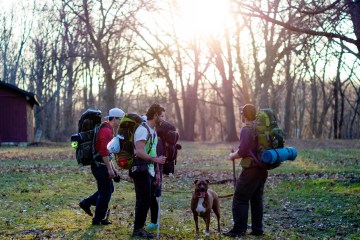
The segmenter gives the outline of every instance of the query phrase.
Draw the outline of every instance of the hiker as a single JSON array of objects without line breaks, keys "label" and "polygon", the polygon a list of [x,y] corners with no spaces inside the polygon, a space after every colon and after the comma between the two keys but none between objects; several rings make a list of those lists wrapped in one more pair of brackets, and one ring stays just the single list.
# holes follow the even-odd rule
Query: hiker
[{"label": "hiker", "polygon": [[[151,105],[146,114],[147,119],[146,122],[138,127],[135,132],[134,137],[135,152],[136,156],[133,163],[133,166],[130,170],[130,175],[134,181],[136,198],[135,215],[134,227],[132,237],[149,238],[155,237],[152,233],[148,232],[144,229],[146,218],[150,207],[151,199],[151,190],[152,178],[157,177],[156,181],[160,181],[159,164],[164,164],[166,159],[164,156],[157,156],[156,149],[158,140],[155,129],[156,125],[163,121],[165,109],[156,103]],[[154,168],[154,163],[158,163],[156,168]]]},{"label": "hiker", "polygon": [[256,109],[254,105],[250,104],[246,104],[242,109],[241,114],[242,121],[245,125],[240,132],[240,141],[238,150],[229,154],[229,160],[234,161],[238,158],[242,158],[240,163],[243,168],[241,174],[237,180],[232,205],[232,211],[234,224],[232,229],[224,234],[225,236],[234,237],[239,237],[245,235],[247,230],[249,203],[250,201],[251,211],[251,226],[252,230],[251,235],[259,236],[263,235],[263,197],[264,187],[268,174],[267,170],[261,162],[258,155],[258,145],[255,131],[253,126],[255,123]]},{"label": "hiker", "polygon": [[116,176],[118,176],[118,172],[115,168],[109,156],[109,152],[106,145],[112,140],[114,134],[114,130],[118,128],[120,123],[120,119],[124,117],[125,112],[118,108],[113,108],[109,110],[109,115],[104,118],[108,118],[108,121],[102,122],[95,145],[95,149],[100,155],[93,160],[95,160],[91,165],[91,170],[97,182],[97,191],[92,195],[82,200],[79,205],[89,216],[93,216],[90,207],[95,205],[95,213],[91,223],[94,225],[108,225],[112,223],[106,218],[108,207],[114,188],[112,179]]}]

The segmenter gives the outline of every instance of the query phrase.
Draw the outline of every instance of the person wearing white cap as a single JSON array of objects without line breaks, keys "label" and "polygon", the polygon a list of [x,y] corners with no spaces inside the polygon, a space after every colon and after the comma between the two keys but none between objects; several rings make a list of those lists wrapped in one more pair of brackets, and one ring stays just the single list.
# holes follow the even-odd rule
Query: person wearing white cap
[{"label": "person wearing white cap", "polygon": [[95,145],[95,151],[98,153],[94,160],[96,160],[91,165],[92,174],[93,174],[97,182],[97,191],[92,195],[87,198],[82,200],[79,205],[89,216],[93,216],[90,207],[95,205],[95,213],[91,223],[94,225],[108,225],[112,223],[106,219],[106,215],[111,197],[114,190],[113,182],[113,178],[118,175],[118,173],[109,157],[109,152],[106,145],[112,140],[114,134],[114,130],[119,127],[121,118],[124,118],[125,112],[118,108],[113,108],[109,110],[109,115],[104,118],[108,118],[108,121],[104,121],[101,125],[99,130]]}]

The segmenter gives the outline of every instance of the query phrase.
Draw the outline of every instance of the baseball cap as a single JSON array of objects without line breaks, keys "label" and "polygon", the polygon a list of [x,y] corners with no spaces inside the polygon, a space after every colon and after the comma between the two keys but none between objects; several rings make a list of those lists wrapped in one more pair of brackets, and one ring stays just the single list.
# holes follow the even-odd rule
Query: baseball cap
[{"label": "baseball cap", "polygon": [[109,110],[109,115],[104,118],[107,118],[112,117],[123,118],[125,116],[125,112],[122,110],[118,108],[113,108]]}]

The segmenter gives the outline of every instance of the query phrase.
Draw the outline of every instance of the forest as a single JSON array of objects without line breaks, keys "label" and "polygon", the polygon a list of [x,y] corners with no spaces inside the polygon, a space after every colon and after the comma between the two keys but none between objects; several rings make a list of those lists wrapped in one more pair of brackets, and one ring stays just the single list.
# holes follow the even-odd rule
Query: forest
[{"label": "forest", "polygon": [[9,1],[1,0],[0,21],[0,64],[0,80],[36,94],[41,106],[35,107],[35,130],[41,131],[43,141],[68,141],[70,135],[76,132],[78,118],[88,108],[98,108],[106,115],[109,108],[118,107],[125,111],[143,114],[152,103],[158,102],[166,107],[166,118],[175,124],[183,141],[237,141],[240,127],[240,107],[250,102],[261,108],[272,108],[277,115],[278,121],[287,138],[302,139],[360,139],[360,0],[354,0],[266,0],[162,0],[99,0]]}]

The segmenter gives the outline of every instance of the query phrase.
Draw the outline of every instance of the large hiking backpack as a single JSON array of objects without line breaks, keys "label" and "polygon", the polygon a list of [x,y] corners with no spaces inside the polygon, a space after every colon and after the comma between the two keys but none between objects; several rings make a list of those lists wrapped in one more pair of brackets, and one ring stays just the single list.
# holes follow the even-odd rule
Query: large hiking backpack
[{"label": "large hiking backpack", "polygon": [[71,136],[72,147],[76,149],[76,159],[79,166],[85,166],[90,165],[94,161],[98,154],[95,149],[95,144],[98,132],[101,126],[101,111],[96,109],[88,109],[82,114],[78,124],[78,133]]},{"label": "large hiking backpack", "polygon": [[166,157],[166,161],[163,167],[163,173],[167,175],[171,173],[172,174],[174,173],[174,169],[176,164],[177,156],[177,152],[180,148],[181,150],[181,145],[177,144],[178,138],[179,140],[179,135],[174,125],[167,121],[163,121],[160,125],[156,127],[156,131],[158,136],[161,140],[163,147],[164,154]]},{"label": "large hiking backpack", "polygon": [[120,151],[117,153],[115,153],[115,159],[117,159],[117,163],[120,168],[125,169],[130,169],[133,163],[134,159],[134,135],[135,131],[139,125],[141,125],[143,121],[141,117],[138,115],[134,113],[128,113],[121,119],[118,133],[121,137],[122,135],[120,142]]},{"label": "large hiking backpack", "polygon": [[[263,152],[267,150],[274,149],[284,148],[284,134],[282,130],[278,126],[276,117],[272,109],[268,108],[266,109],[261,109],[257,112],[255,122],[255,128],[257,137],[258,145],[258,150],[260,153],[260,159]],[[268,163],[264,162],[268,170],[269,169],[273,169],[281,165],[281,161],[274,161],[276,162]]]}]

